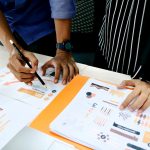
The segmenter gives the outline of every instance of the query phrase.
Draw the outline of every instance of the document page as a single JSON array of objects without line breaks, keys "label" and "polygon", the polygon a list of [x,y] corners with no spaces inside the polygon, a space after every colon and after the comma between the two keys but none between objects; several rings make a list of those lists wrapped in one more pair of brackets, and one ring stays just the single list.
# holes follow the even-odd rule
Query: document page
[{"label": "document page", "polygon": [[40,83],[38,79],[35,79],[32,86],[26,85],[25,83],[19,82],[7,68],[5,68],[0,70],[0,95],[3,95],[19,101],[21,101],[37,109],[44,109],[57,95],[64,87],[61,82],[61,78],[57,84],[54,84],[53,80],[54,78],[54,69],[52,68],[47,70],[46,74],[45,76],[41,76],[40,68],[38,72],[43,80],[46,84],[47,88],[46,88]]},{"label": "document page", "polygon": [[9,98],[8,98],[4,96],[0,96],[0,149],[8,143],[10,139],[14,137],[17,133],[27,125],[36,117],[38,112],[35,110],[34,110],[29,106],[18,101],[14,101]]},{"label": "document page", "polygon": [[96,150],[142,150],[146,150],[150,149],[150,109],[139,115],[135,112],[131,113],[127,109],[123,111],[119,110],[120,104],[124,101],[128,94],[133,91],[126,89],[119,89],[114,85],[113,85],[92,79],[89,79],[74,98],[69,105],[65,108],[63,112],[59,114],[57,118],[50,125],[50,130],[53,132],[71,140]]},{"label": "document page", "polygon": [[47,88],[44,88],[37,78],[35,79],[32,86],[26,85],[25,83],[19,82],[9,70],[9,69],[5,68],[1,68],[0,71],[0,149],[11,139],[22,129],[27,125],[45,108],[57,95],[64,87],[61,83],[61,79],[60,79],[58,84],[54,84],[53,82],[54,76],[54,69],[48,69],[45,76],[41,76],[41,73],[39,68],[38,72],[46,84]]}]

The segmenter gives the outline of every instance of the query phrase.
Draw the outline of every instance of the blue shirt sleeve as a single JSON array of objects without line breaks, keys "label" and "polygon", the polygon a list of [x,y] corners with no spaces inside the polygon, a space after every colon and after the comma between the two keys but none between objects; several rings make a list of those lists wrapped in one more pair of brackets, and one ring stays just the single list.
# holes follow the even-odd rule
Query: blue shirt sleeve
[{"label": "blue shirt sleeve", "polygon": [[51,17],[55,19],[69,19],[75,16],[75,0],[49,0],[51,9]]}]

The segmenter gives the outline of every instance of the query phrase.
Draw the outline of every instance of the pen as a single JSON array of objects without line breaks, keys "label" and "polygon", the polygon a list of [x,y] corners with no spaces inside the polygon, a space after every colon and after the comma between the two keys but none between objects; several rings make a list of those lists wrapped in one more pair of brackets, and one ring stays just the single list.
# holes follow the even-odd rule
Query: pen
[{"label": "pen", "polygon": [[[32,68],[32,67],[28,60],[27,59],[19,49],[11,39],[10,42],[14,47],[22,59],[28,66],[28,67]],[[42,85],[46,87],[45,83],[44,82],[41,78],[37,73],[38,72],[35,72],[35,76],[38,78]]]}]

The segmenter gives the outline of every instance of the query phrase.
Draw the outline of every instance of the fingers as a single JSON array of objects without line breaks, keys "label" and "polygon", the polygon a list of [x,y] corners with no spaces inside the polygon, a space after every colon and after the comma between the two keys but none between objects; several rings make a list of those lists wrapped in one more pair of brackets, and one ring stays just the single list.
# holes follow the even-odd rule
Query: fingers
[{"label": "fingers", "polygon": [[50,61],[47,62],[41,67],[42,71],[42,75],[44,76],[46,72],[47,68],[51,67],[50,66]]},{"label": "fingers", "polygon": [[70,63],[62,65],[63,73],[63,79],[62,83],[65,84],[68,82],[70,82],[74,77],[75,76],[78,74],[79,74],[79,70],[75,63],[75,62],[71,63]]},{"label": "fingers", "polygon": [[120,88],[126,88],[127,86],[131,86],[135,87],[136,83],[136,80],[126,80],[122,81],[122,83],[117,87]]},{"label": "fingers", "polygon": [[31,62],[33,73],[37,70],[38,65],[38,61],[34,54],[30,53],[31,52],[27,52],[23,54],[25,55],[25,56],[29,61],[30,62]]},{"label": "fingers", "polygon": [[74,70],[75,74],[73,75],[75,75],[79,74],[79,70],[75,62],[73,64],[74,68],[75,72]]},{"label": "fingers", "polygon": [[[72,79],[73,79],[74,76],[79,73],[78,67],[77,67],[73,58],[71,54],[70,53],[62,52],[60,53],[56,53],[56,56],[54,57],[53,62],[55,64],[54,67],[59,66],[61,67],[58,67],[60,71],[61,68],[63,72],[62,83],[62,84],[66,84],[68,82]],[[60,73],[61,72],[57,73],[60,74]]]},{"label": "fingers", "polygon": [[150,94],[147,100],[143,105],[138,111],[139,114],[143,113],[144,111],[150,107]]},{"label": "fingers", "polygon": [[71,58],[68,60],[65,59],[67,58],[62,59],[62,58],[54,56],[56,57],[53,58],[42,66],[42,71],[44,76],[45,75],[47,68],[52,67],[56,68],[55,69],[55,72],[54,83],[57,83],[59,79],[61,73],[62,71],[62,84],[64,84],[65,86],[65,84],[73,79],[73,77],[79,73],[79,70],[75,63]]},{"label": "fingers", "polygon": [[[135,83],[135,87],[132,93],[128,95],[128,96],[125,101],[121,104],[120,108],[121,110],[126,108],[127,106],[128,108],[131,112],[138,110],[138,113],[142,113],[144,111],[149,107],[150,107],[150,84],[139,80],[135,81],[135,79],[133,83]],[[132,82],[131,81],[128,85],[130,84],[131,86]]]},{"label": "fingers", "polygon": [[75,74],[75,69],[73,65],[69,64],[68,63],[69,74],[68,79],[67,79],[69,83],[71,81],[76,73]]},{"label": "fingers", "polygon": [[32,69],[31,68],[27,68],[24,66],[23,65],[21,61],[17,56],[13,56],[13,57],[9,59],[9,65],[11,66],[18,72],[31,73],[32,71]]},{"label": "fingers", "polygon": [[29,83],[34,79],[35,75],[30,73],[24,73],[16,71],[14,67],[12,65],[8,64],[8,67],[17,79],[21,82]]},{"label": "fingers", "polygon": [[141,108],[146,101],[148,97],[148,93],[146,93],[142,92],[140,96],[138,97],[136,101],[135,101],[129,106],[129,110],[132,112],[139,109],[140,108]]},{"label": "fingers", "polygon": [[30,61],[33,67],[34,68],[29,68],[25,67],[25,63],[24,62],[17,53],[12,53],[14,54],[10,55],[8,66],[8,67],[14,75],[19,81],[31,84],[33,83],[31,81],[34,79],[35,75],[36,74],[34,74],[38,65],[38,62],[36,58],[32,53],[25,51],[23,52],[24,56],[29,60],[27,61]]},{"label": "fingers", "polygon": [[67,80],[69,73],[69,69],[67,65],[65,64],[63,64],[62,67],[63,72],[62,83],[64,86],[67,82]]},{"label": "fingers", "polygon": [[[62,84],[65,85],[66,83],[71,81],[75,75],[76,72],[74,66],[71,64],[63,64],[59,65],[61,64],[56,64],[55,67],[55,77],[54,82],[57,83],[59,79],[61,73],[61,69],[63,74],[62,75]],[[76,69],[77,71],[78,74],[78,69]]]},{"label": "fingers", "polygon": [[122,104],[121,103],[120,109],[122,110],[126,108],[131,102],[131,101],[137,97],[137,95],[138,97],[140,93],[140,89],[136,88],[135,88],[133,92],[128,95],[128,96]]},{"label": "fingers", "polygon": [[61,72],[61,68],[60,65],[56,65],[55,70],[55,74],[54,83],[58,83],[59,77]]},{"label": "fingers", "polygon": [[54,67],[55,68],[55,72],[54,83],[58,83],[59,78],[61,71],[61,66],[57,63],[54,61],[52,60],[54,59],[51,60],[47,62],[41,67],[42,71],[42,75],[45,75],[47,69],[51,67]]},{"label": "fingers", "polygon": [[71,64],[68,64],[69,69],[69,73],[68,82],[70,82],[74,77],[75,76],[78,74],[79,74],[79,70],[78,67],[77,67],[75,62]]}]

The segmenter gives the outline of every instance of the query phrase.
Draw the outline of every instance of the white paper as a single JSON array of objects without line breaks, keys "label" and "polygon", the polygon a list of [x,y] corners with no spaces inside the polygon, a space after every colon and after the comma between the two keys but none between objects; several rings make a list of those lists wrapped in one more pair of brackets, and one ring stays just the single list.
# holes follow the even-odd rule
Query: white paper
[{"label": "white paper", "polygon": [[37,79],[33,81],[33,86],[29,86],[23,83],[18,81],[10,71],[6,68],[1,68],[0,71],[0,149],[12,138],[22,129],[28,124],[51,102],[64,87],[61,83],[61,79],[58,84],[54,84],[53,82],[54,76],[52,76],[54,69],[48,69],[46,73],[46,76],[41,76],[41,74],[40,69],[38,72],[46,84],[48,88],[49,89],[44,89],[40,82]]},{"label": "white paper", "polygon": [[[5,68],[0,71],[0,95],[3,95],[12,98],[30,105],[33,106],[33,107],[41,110],[45,108],[58,94],[64,87],[64,85],[62,85],[61,80],[56,84],[53,83],[54,77],[50,74],[53,74],[54,70],[53,68],[47,70],[46,75],[47,76],[41,76],[43,80],[48,88],[47,89],[42,86],[38,79],[35,79],[32,86],[29,86],[25,84],[20,82],[12,75],[8,69]],[[38,73],[41,74],[40,70]]]},{"label": "white paper", "polygon": [[74,98],[72,101],[58,117],[54,120],[50,126],[50,129],[54,132],[62,136],[94,149],[101,150],[110,150],[141,149],[139,150],[146,149],[150,149],[150,109],[145,112],[140,116],[136,116],[136,112],[132,113],[127,110],[121,112],[118,107],[124,101],[127,96],[131,91],[126,89],[118,90],[115,86],[95,80],[89,79],[80,91]]},{"label": "white paper", "polygon": [[20,102],[16,101],[14,101],[4,96],[0,96],[0,149],[8,143],[10,139],[11,139],[22,129],[28,124],[36,117],[37,113],[37,111],[32,109],[31,107]]}]

